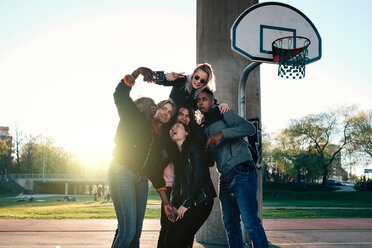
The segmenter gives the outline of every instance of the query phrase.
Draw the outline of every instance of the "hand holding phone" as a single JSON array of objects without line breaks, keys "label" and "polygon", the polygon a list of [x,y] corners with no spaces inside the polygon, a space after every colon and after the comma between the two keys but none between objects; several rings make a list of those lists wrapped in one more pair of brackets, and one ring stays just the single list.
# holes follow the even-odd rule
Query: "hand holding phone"
[{"label": "hand holding phone", "polygon": [[162,81],[166,78],[165,77],[164,71],[154,71],[155,74],[157,74],[153,76],[154,81]]}]

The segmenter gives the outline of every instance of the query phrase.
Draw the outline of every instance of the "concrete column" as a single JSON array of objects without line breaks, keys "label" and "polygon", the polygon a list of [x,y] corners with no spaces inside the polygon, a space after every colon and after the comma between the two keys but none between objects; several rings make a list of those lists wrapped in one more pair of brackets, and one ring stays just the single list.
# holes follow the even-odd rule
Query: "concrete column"
[{"label": "concrete column", "polygon": [[[205,62],[210,63],[213,67],[216,78],[217,89],[215,95],[219,103],[228,103],[230,107],[237,112],[238,100],[238,85],[243,69],[251,62],[231,50],[230,30],[233,23],[236,19],[244,10],[257,3],[257,0],[197,0],[197,64]],[[226,237],[221,218],[219,201],[216,198],[214,207],[211,214],[206,222],[197,234],[197,241],[211,244],[226,244]],[[259,67],[251,72],[247,82],[246,100],[247,102],[246,119],[257,118],[261,119],[260,92],[260,86]],[[259,182],[259,186],[258,197],[260,214],[262,210],[262,172],[258,170]],[[211,176],[217,190],[218,176],[215,167],[211,169]]]},{"label": "concrete column", "polygon": [[68,182],[65,182],[65,195],[69,195],[68,194],[69,185]]}]

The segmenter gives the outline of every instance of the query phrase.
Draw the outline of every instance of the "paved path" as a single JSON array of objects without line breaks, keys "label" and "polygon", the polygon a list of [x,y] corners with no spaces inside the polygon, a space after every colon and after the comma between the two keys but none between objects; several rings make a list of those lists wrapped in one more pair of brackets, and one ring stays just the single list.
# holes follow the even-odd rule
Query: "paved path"
[{"label": "paved path", "polygon": [[[372,207],[311,207],[303,206],[305,207],[293,206],[264,206],[263,209],[329,209],[352,210],[372,210]],[[146,208],[158,209],[162,208],[160,204],[150,204],[146,206],[148,207]],[[108,206],[111,208],[113,208],[113,206]]]},{"label": "paved path", "polygon": [[[42,248],[51,247],[55,248],[100,247],[110,247],[116,225],[116,220],[110,219],[108,220],[0,220],[0,247],[15,248],[25,247],[32,248]],[[276,247],[291,248],[333,248],[372,247],[372,219],[367,219],[352,218],[350,219],[264,219],[263,223],[272,248]],[[141,247],[156,247],[156,243],[160,226],[159,225],[159,220],[145,220],[141,240]],[[200,244],[195,241],[194,248],[221,248],[226,246]]]}]

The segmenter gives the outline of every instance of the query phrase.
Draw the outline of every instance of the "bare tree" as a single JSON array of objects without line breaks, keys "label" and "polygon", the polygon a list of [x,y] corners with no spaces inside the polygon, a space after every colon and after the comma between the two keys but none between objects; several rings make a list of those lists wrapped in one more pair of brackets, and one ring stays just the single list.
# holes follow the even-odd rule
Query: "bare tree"
[{"label": "bare tree", "polygon": [[30,135],[25,139],[27,139],[23,146],[22,145],[20,160],[25,163],[26,167],[26,173],[31,173],[32,171],[32,167],[34,166],[36,158],[38,144],[37,143],[37,137],[35,137],[31,135]]},{"label": "bare tree", "polygon": [[17,173],[20,173],[21,171],[20,151],[22,144],[23,138],[23,134],[22,130],[17,126],[19,125],[15,125],[14,128],[14,140],[13,138],[15,145],[15,153],[16,165],[16,169]]}]

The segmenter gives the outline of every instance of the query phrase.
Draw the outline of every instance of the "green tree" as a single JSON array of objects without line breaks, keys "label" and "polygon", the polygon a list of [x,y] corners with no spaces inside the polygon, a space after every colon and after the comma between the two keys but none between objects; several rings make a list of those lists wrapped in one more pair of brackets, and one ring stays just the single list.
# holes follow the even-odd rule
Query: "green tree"
[{"label": "green tree", "polygon": [[299,183],[303,179],[310,179],[312,180],[319,175],[316,170],[316,164],[315,157],[308,151],[308,147],[301,145],[302,140],[296,136],[291,132],[286,129],[279,133],[276,137],[276,146],[273,153],[273,160],[278,164],[278,170],[281,170],[284,175],[286,175],[290,178],[296,178]]},{"label": "green tree", "polygon": [[47,174],[69,174],[74,173],[74,168],[72,159],[70,153],[66,152],[64,148],[57,146],[54,141],[51,137],[46,137],[44,144],[39,144],[37,151],[37,164],[42,165],[39,167],[39,171],[41,174],[43,167],[45,157],[45,165],[44,172]]},{"label": "green tree", "polygon": [[36,137],[30,136],[22,147],[20,160],[22,165],[26,169],[21,170],[26,173],[32,173],[59,174],[72,174],[77,171],[76,164],[73,159],[71,154],[65,151],[65,149],[56,145],[52,137],[42,137],[40,136]]},{"label": "green tree", "polygon": [[317,157],[317,162],[321,169],[323,185],[332,173],[332,168],[340,159],[342,149],[349,143],[350,139],[351,117],[354,110],[353,106],[348,108],[340,108],[334,111],[317,114],[312,114],[297,120],[292,120],[286,132],[290,136],[294,138],[301,149],[303,150],[307,149],[309,155],[311,154]]},{"label": "green tree", "polygon": [[9,169],[12,163],[12,151],[10,145],[9,147],[5,140],[0,140],[0,173],[5,173],[9,172]]},{"label": "green tree", "polygon": [[274,147],[272,142],[271,135],[265,132],[262,132],[262,162],[263,180],[266,181],[274,180],[278,180],[280,176],[277,172],[278,170],[277,162],[273,159],[274,153]]},{"label": "green tree", "polygon": [[296,175],[292,170],[289,170],[289,168],[292,168],[292,162],[288,159],[291,148],[291,144],[286,136],[283,131],[277,134],[273,140],[274,141],[271,147],[268,160],[270,161],[270,169],[272,178],[274,181],[281,180],[286,180]]},{"label": "green tree", "polygon": [[372,111],[371,109],[368,111],[360,111],[357,115],[352,118],[351,133],[351,137],[350,150],[360,154],[363,159],[367,162],[370,162],[372,159]]}]

